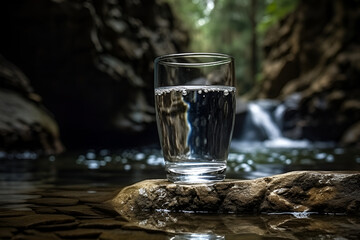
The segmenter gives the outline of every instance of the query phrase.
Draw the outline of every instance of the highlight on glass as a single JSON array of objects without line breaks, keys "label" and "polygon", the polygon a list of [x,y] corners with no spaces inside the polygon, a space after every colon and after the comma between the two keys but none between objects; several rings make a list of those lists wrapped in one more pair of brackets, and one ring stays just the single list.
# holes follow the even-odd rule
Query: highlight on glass
[{"label": "highlight on glass", "polygon": [[155,59],[154,76],[156,117],[158,129],[168,180],[179,184],[210,183],[223,180],[225,176],[227,158],[234,124],[236,97],[236,92],[234,74],[234,59],[230,56],[224,54],[210,53],[184,53],[182,54],[173,54],[161,56]]}]

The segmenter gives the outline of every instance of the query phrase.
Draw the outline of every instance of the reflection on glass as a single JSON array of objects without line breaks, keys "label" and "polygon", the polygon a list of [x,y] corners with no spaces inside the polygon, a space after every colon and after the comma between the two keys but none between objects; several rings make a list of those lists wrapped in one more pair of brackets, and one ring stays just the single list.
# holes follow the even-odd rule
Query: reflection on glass
[{"label": "reflection on glass", "polygon": [[171,240],[224,240],[225,238],[225,236],[213,234],[207,233],[190,233],[186,234],[179,234],[174,236],[169,239]]}]

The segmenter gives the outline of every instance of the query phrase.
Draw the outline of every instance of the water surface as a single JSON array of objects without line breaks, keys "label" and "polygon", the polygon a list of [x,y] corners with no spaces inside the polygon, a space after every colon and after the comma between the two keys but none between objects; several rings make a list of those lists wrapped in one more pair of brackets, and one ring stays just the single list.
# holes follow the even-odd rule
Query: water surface
[{"label": "water surface", "polygon": [[[225,215],[182,213],[145,213],[129,222],[121,217],[111,206],[104,204],[106,200],[110,199],[124,186],[149,178],[165,178],[164,165],[159,148],[155,146],[136,149],[111,150],[105,149],[80,151],[68,153],[58,156],[39,157],[34,153],[29,152],[8,154],[0,151],[0,239],[167,239],[357,239],[360,234],[360,221],[358,216],[303,214],[295,214],[289,213],[264,215]],[[250,179],[282,173],[295,170],[360,170],[360,150],[353,148],[324,148],[320,146],[307,148],[275,148],[254,144],[249,145],[233,144],[228,163],[227,178]]]}]

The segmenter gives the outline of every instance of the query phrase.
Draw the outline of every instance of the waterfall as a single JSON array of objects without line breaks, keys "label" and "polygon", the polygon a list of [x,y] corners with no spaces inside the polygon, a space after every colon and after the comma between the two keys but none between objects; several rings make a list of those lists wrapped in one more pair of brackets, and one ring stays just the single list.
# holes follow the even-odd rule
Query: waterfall
[{"label": "waterfall", "polygon": [[309,141],[305,140],[294,140],[284,137],[282,131],[284,116],[286,109],[285,105],[276,101],[270,100],[261,100],[248,103],[244,121],[242,123],[241,134],[235,133],[234,136],[238,136],[233,139],[232,147],[236,148],[245,144],[251,144],[251,145],[280,148],[304,148],[309,146]]},{"label": "waterfall", "polygon": [[276,124],[271,117],[269,113],[267,113],[264,109],[260,107],[260,105],[253,103],[249,103],[248,108],[249,112],[249,116],[251,120],[261,131],[265,133],[266,137],[269,139],[273,139],[280,138],[282,134],[279,128]]}]

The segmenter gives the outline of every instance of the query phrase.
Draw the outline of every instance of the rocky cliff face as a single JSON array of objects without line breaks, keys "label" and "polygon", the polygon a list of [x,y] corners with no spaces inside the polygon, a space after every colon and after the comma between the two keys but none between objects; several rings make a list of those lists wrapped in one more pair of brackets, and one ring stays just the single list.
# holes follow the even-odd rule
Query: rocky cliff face
[{"label": "rocky cliff face", "polygon": [[265,60],[263,72],[265,78],[258,95],[262,98],[276,98],[284,100],[299,98],[299,108],[288,113],[286,117],[295,123],[287,133],[292,138],[307,138],[313,140],[332,140],[339,141],[345,144],[358,144],[360,140],[360,40],[360,2],[355,0],[347,1],[336,0],[332,1],[322,0],[318,1],[302,0],[295,12],[291,14],[268,33],[265,42]]},{"label": "rocky cliff face", "polygon": [[28,78],[15,66],[0,55],[0,151],[5,150],[10,151],[14,150],[18,151],[27,150],[43,150],[43,153],[52,154],[63,152],[63,146],[60,140],[58,126],[52,116],[43,105],[40,96],[36,94],[30,85]]},{"label": "rocky cliff face", "polygon": [[[20,0],[1,3],[0,12],[0,23],[2,34],[0,41],[0,53],[17,66],[28,76],[33,87],[43,99],[45,105],[54,115],[59,124],[64,143],[71,147],[98,145],[106,146],[113,145],[118,147],[127,144],[144,142],[147,133],[155,133],[153,98],[153,60],[157,55],[185,51],[188,40],[187,34],[183,31],[174,17],[169,6],[164,2],[153,0],[121,1],[113,0],[75,1],[39,0],[35,2],[28,0]],[[157,135],[151,135],[152,141],[157,139]]]}]

